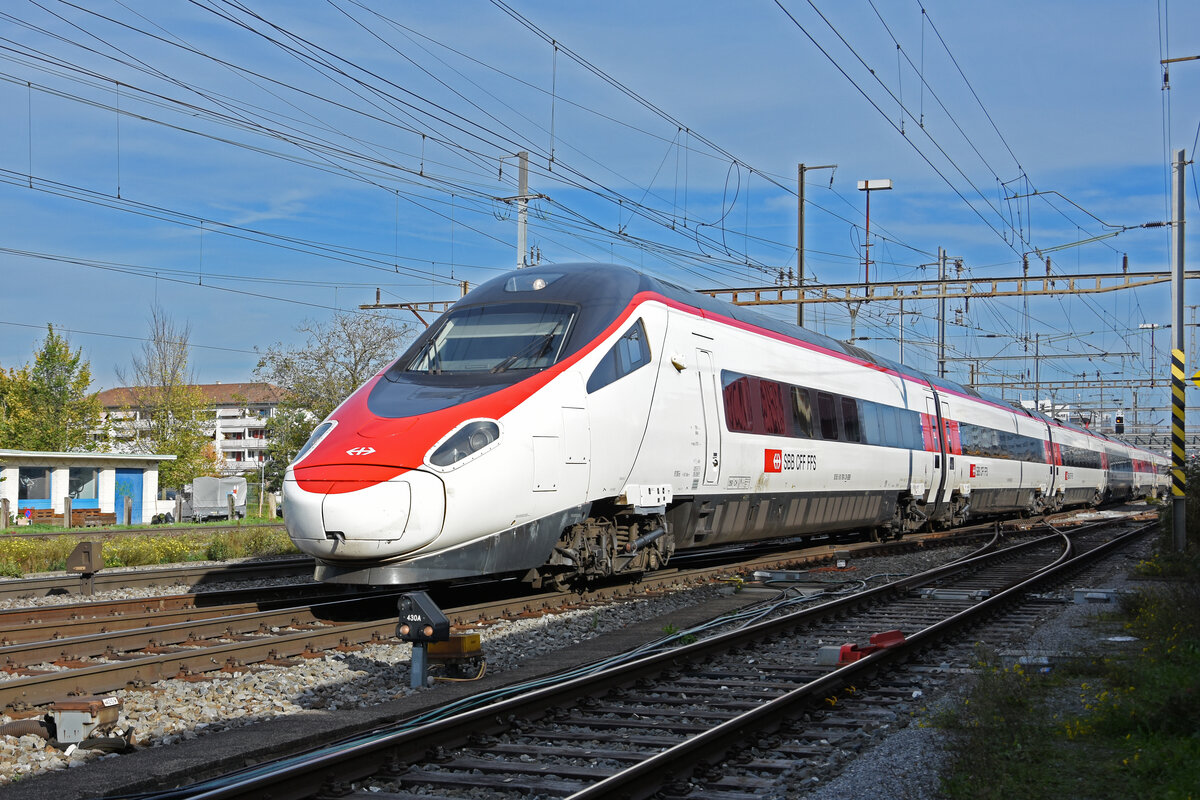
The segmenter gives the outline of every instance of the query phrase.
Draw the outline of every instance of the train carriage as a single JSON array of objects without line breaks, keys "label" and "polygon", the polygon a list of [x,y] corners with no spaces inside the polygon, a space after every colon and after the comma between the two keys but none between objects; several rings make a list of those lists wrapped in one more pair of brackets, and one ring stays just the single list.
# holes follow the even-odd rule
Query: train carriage
[{"label": "train carriage", "polygon": [[1126,447],[986,398],[952,382],[930,377],[842,342],[703,296],[621,266],[556,265],[509,272],[468,293],[396,360],[343,402],[316,430],[287,471],[284,484],[287,528],[298,547],[316,557],[318,579],[365,584],[416,584],[502,573],[561,583],[659,567],[679,548],[864,529],[879,539],[926,526],[959,524],[972,515],[1027,511],[1096,500],[1116,472],[1121,492],[1140,491],[1139,465],[1154,459],[1106,455],[1103,446]]}]

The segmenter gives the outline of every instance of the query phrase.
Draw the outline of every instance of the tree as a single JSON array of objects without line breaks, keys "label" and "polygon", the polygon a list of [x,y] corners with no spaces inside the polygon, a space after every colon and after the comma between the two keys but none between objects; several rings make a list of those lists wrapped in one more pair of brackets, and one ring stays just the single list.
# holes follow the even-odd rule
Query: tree
[{"label": "tree", "polygon": [[278,342],[270,346],[261,356],[255,370],[256,376],[285,390],[288,396],[271,422],[269,431],[273,444],[269,454],[273,463],[267,474],[277,476],[292,459],[315,425],[331,413],[342,400],[386,366],[401,352],[413,334],[413,327],[380,316],[338,311],[326,324],[305,319],[295,330],[307,336],[304,347],[286,347]]},{"label": "tree", "polygon": [[188,366],[190,325],[175,325],[160,306],[152,306],[150,320],[150,337],[142,346],[141,354],[133,357],[131,375],[118,370],[118,377],[127,385],[131,398],[130,407],[139,410],[146,420],[144,426],[135,426],[138,445],[157,453],[177,456],[175,460],[161,462],[159,469],[159,481],[161,486],[180,488],[198,475],[216,475],[218,466],[206,412],[207,403],[200,389],[194,385]]},{"label": "tree", "polygon": [[81,348],[72,352],[68,341],[48,325],[47,334],[31,366],[27,364],[19,369],[0,370],[0,446],[14,449],[67,452],[96,449],[94,434],[101,428],[103,413],[97,392],[89,392],[91,381],[90,363],[83,358]]}]

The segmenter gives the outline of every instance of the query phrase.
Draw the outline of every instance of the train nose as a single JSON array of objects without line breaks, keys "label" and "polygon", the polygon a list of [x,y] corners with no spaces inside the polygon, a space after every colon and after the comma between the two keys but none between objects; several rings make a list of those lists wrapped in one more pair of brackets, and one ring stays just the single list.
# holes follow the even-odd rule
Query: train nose
[{"label": "train nose", "polygon": [[284,517],[289,536],[301,550],[321,559],[389,559],[412,552],[432,542],[441,532],[445,514],[445,489],[441,479],[430,473],[414,470],[382,480],[364,480],[360,474],[353,479],[342,478],[336,468],[324,467],[319,472],[302,468],[287,473],[284,483]]}]

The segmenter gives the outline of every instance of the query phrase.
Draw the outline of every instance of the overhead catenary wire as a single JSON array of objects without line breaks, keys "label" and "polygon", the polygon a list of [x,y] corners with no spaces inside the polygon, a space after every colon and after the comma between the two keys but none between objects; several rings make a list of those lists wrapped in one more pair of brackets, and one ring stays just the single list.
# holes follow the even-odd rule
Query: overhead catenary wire
[{"label": "overhead catenary wire", "polygon": [[[449,222],[449,201],[439,202],[435,197],[444,192],[457,198],[459,219],[451,225],[471,226],[496,206],[492,198],[497,192],[488,189],[496,183],[488,165],[495,155],[488,148],[504,146],[504,140],[493,138],[477,145],[460,134],[447,135],[452,118],[443,116],[432,109],[426,123],[414,124],[414,119],[376,84],[369,88],[347,85],[360,54],[339,60],[310,46],[303,38],[295,38],[285,25],[276,25],[278,37],[299,58],[307,58],[315,74],[340,79],[340,91],[366,92],[377,105],[369,107],[331,91],[325,98],[312,91],[311,101],[340,105],[345,113],[369,112],[377,124],[390,126],[414,135],[412,153],[405,153],[403,144],[369,135],[351,136],[349,131],[339,131],[299,102],[292,104],[295,113],[285,119],[278,110],[236,101],[194,84],[191,74],[181,80],[182,72],[174,78],[176,85],[210,99],[192,104],[193,113],[201,113],[215,125],[234,125],[257,136],[266,136],[281,144],[277,147],[266,147],[246,136],[211,138],[221,144],[262,153],[271,157],[289,157],[293,163],[342,175],[348,179],[379,187],[391,195],[398,181],[407,181],[413,190],[401,199],[418,201],[413,206]],[[613,259],[637,266],[643,257],[662,258],[666,264],[650,264],[649,271],[677,270],[709,282],[740,281],[747,263],[761,271],[773,266],[771,255],[791,253],[790,243],[770,241],[770,237],[735,231],[736,226],[726,224],[734,208],[734,202],[725,202],[707,219],[684,219],[689,227],[684,235],[677,236],[671,227],[679,222],[677,199],[656,191],[661,170],[672,152],[672,138],[679,139],[673,146],[677,156],[721,160],[731,175],[745,179],[757,172],[767,181],[789,193],[795,192],[784,180],[717,149],[707,148],[704,136],[673,115],[655,116],[668,124],[669,136],[648,130],[646,135],[658,138],[668,146],[660,162],[658,153],[648,172],[649,180],[634,184],[634,190],[626,188],[629,181],[598,181],[575,168],[584,165],[587,173],[597,173],[590,162],[585,162],[569,141],[554,137],[558,149],[553,177],[615,206],[622,220],[646,220],[667,233],[650,232],[646,225],[632,235],[622,231],[622,222],[612,223],[608,212],[585,206],[567,195],[539,202],[538,227],[544,242],[559,242],[546,258],[560,260],[574,251],[582,257],[609,252],[614,245],[618,248]],[[105,74],[104,69],[94,72],[94,87],[98,90],[105,81],[116,79],[121,87],[120,103],[96,104],[120,115],[119,119],[132,119],[141,112],[123,74]],[[307,92],[313,84],[306,80],[305,85],[285,86],[264,76],[253,76],[284,103],[293,103],[294,97],[283,92]],[[194,4],[217,13],[237,15],[244,22],[251,22],[253,13],[243,4],[214,1]],[[443,158],[441,168],[425,169],[427,151],[417,152],[416,138],[419,134],[422,144],[428,135],[432,151],[442,153],[441,148],[453,149],[453,157]],[[208,57],[198,44],[190,44],[163,28],[159,28],[161,42],[176,37],[175,45],[200,57]],[[525,129],[482,101],[473,107],[487,110],[483,117],[504,119],[507,133]],[[342,15],[356,7],[374,14],[366,24],[371,25],[381,16],[359,2],[329,2]],[[453,257],[449,261],[415,258],[408,264],[427,276],[433,275],[434,269],[422,269],[427,265],[452,265]],[[857,225],[858,208],[835,191],[851,212],[841,216],[850,225]],[[383,268],[394,269],[397,259],[404,268],[404,261],[378,252],[371,257],[381,257]],[[477,232],[497,245],[508,244],[481,225],[476,225]],[[395,52],[399,49],[415,52],[408,48],[397,48],[395,38],[375,36],[382,46]],[[148,59],[144,74],[170,79],[169,70],[155,69]],[[550,35],[547,44],[568,59],[567,51],[557,37]],[[202,213],[195,216],[208,232],[216,226]],[[826,252],[829,261],[853,259],[849,254]],[[1028,222],[1012,221],[1010,213],[1008,226],[1021,233]],[[154,27],[148,16],[123,6],[146,22],[141,28]],[[920,73],[922,87],[932,92],[933,88],[923,69]],[[880,239],[921,252],[893,236]],[[550,179],[549,167],[535,167],[535,174]],[[187,114],[180,98],[171,98],[168,102]],[[223,67],[248,75],[245,65],[231,65]],[[548,160],[551,154],[548,148],[532,148]],[[91,14],[79,4],[67,3],[67,7]],[[157,113],[139,115],[138,119],[168,116]],[[444,278],[447,270],[438,270],[445,286],[453,284]],[[414,102],[425,102],[419,91],[413,94]],[[545,132],[545,128],[527,119],[534,129]],[[559,92],[556,102],[572,102]],[[136,64],[137,60],[126,56],[123,64]],[[737,200],[746,208],[743,194],[737,193]],[[126,52],[140,54],[137,48],[125,48]],[[475,263],[471,268],[482,269],[488,265]],[[755,180],[756,200],[759,193],[759,182]],[[29,183],[36,180],[30,167]],[[904,269],[915,270],[916,265],[904,265]],[[147,95],[140,102],[153,102]],[[495,6],[505,12],[502,2]],[[872,219],[872,234],[877,229]],[[482,118],[471,112],[477,122]],[[242,139],[235,143],[224,139]],[[296,152],[283,152],[296,147]],[[223,119],[217,116],[224,109]]]}]

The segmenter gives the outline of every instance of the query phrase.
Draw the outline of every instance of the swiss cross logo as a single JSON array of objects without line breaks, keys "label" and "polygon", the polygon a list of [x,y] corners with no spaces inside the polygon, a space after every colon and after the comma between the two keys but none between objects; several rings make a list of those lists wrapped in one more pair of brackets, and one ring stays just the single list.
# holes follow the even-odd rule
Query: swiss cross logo
[{"label": "swiss cross logo", "polygon": [[375,452],[374,447],[365,447],[361,446],[359,447],[352,448],[346,451],[348,455],[357,456],[369,455]]},{"label": "swiss cross logo", "polygon": [[971,478],[977,477],[976,472],[976,465],[971,463],[969,473]]},{"label": "swiss cross logo", "polygon": [[782,451],[777,449],[768,449],[764,451],[764,471],[777,473],[782,471],[783,461]]}]

